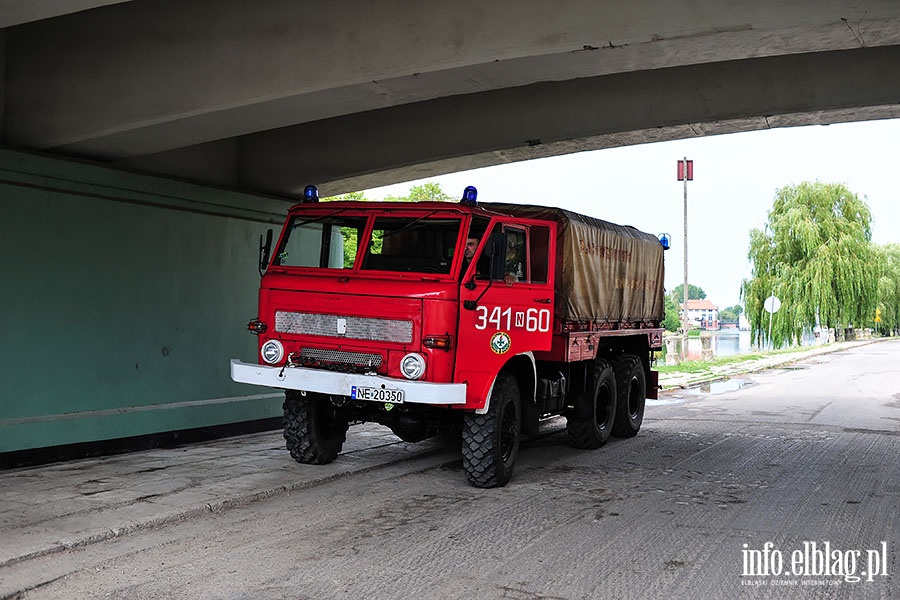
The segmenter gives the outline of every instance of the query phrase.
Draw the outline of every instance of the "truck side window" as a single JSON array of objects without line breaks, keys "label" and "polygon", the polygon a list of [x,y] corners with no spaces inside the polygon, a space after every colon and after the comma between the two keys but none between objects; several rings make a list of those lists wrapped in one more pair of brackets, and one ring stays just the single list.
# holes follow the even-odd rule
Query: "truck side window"
[{"label": "truck side window", "polygon": [[531,266],[530,270],[532,283],[547,283],[548,279],[549,259],[549,243],[550,231],[548,227],[532,227],[530,231],[530,252]]},{"label": "truck side window", "polygon": [[505,226],[504,230],[507,236],[506,267],[503,277],[507,275],[512,275],[516,281],[522,282],[529,281],[528,270],[527,245],[526,240],[527,238],[525,230]]},{"label": "truck side window", "polygon": [[550,227],[532,226],[527,229],[510,226],[503,226],[502,231],[506,234],[507,244],[505,262],[505,271],[499,275],[497,279],[505,279],[507,275],[512,275],[513,281],[540,284],[547,283],[550,257],[549,253]]}]

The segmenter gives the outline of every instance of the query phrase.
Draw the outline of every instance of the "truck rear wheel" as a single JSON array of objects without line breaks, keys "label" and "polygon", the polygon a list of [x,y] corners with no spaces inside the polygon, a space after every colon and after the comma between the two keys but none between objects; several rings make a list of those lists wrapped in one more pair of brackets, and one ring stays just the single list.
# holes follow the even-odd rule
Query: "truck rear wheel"
[{"label": "truck rear wheel", "polygon": [[634,437],[639,432],[642,422],[645,409],[646,395],[646,376],[640,359],[636,355],[624,354],[616,357],[612,360],[613,368],[615,372],[617,391],[617,402],[615,420],[612,430],[613,435],[619,437]]},{"label": "truck rear wheel", "polygon": [[347,418],[332,404],[328,396],[311,393],[303,395],[298,391],[287,390],[285,394],[284,411],[284,437],[291,456],[299,463],[320,465],[332,462],[340,453],[349,426]]},{"label": "truck rear wheel", "polygon": [[567,417],[567,431],[573,445],[578,448],[585,449],[596,449],[605,444],[611,435],[616,411],[616,381],[613,369],[606,360],[598,359],[594,363],[593,382],[593,388],[588,398],[588,416],[580,418],[574,415]]},{"label": "truck rear wheel", "polygon": [[462,436],[463,465],[470,485],[481,488],[503,487],[510,479],[519,448],[521,415],[520,396],[518,385],[514,377],[507,373],[501,373],[495,382],[491,396],[489,410],[484,414],[469,413],[465,415]]}]

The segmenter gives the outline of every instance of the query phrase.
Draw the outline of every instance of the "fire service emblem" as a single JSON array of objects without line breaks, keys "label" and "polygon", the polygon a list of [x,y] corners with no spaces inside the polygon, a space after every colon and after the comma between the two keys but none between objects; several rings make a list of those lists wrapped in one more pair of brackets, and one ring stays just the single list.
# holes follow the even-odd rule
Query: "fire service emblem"
[{"label": "fire service emblem", "polygon": [[504,354],[510,349],[511,343],[510,336],[504,332],[497,332],[491,337],[490,346],[493,352],[497,354]]}]

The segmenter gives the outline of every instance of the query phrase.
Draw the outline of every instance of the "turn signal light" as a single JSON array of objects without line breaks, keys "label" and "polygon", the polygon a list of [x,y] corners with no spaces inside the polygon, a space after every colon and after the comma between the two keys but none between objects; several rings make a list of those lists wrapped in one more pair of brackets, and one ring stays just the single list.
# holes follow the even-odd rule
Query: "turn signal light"
[{"label": "turn signal light", "polygon": [[263,322],[258,319],[253,319],[248,323],[247,328],[252,334],[257,335],[264,333],[267,329],[267,325]]},{"label": "turn signal light", "polygon": [[448,335],[426,335],[423,339],[423,344],[425,347],[438,349],[449,350],[452,348],[452,336]]}]

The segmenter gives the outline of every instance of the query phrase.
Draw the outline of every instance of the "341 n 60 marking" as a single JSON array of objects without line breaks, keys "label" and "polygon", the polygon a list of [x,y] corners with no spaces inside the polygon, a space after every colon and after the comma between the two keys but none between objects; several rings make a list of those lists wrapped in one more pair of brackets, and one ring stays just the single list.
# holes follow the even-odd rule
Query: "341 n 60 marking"
[{"label": "341 n 60 marking", "polygon": [[475,326],[477,330],[493,329],[500,330],[510,330],[516,328],[523,328],[529,332],[550,332],[551,314],[549,309],[528,308],[524,311],[515,311],[511,308],[496,306],[490,309],[485,306],[478,306]]}]

